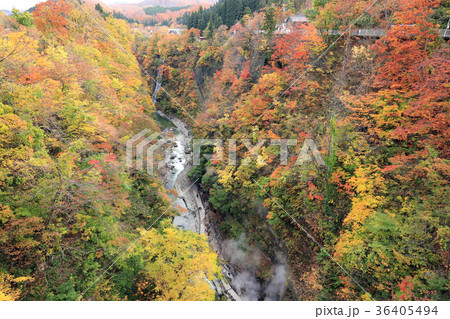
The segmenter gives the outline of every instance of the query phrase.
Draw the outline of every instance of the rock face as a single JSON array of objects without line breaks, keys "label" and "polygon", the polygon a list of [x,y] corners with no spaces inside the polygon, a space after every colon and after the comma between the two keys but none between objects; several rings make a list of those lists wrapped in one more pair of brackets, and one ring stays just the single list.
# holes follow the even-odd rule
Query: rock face
[{"label": "rock face", "polygon": [[[156,85],[154,91],[152,95],[152,101],[154,105],[156,105],[157,99],[157,94],[161,88],[162,86],[162,75],[160,70],[158,67],[157,71],[156,80]],[[166,59],[162,59],[162,64],[164,64],[165,60]]]}]

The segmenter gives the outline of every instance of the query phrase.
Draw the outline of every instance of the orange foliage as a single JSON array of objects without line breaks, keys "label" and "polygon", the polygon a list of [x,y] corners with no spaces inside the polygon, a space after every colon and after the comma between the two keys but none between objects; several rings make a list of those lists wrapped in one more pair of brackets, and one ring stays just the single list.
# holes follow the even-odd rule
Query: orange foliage
[{"label": "orange foliage", "polygon": [[33,15],[35,18],[34,22],[39,30],[44,33],[49,33],[56,32],[57,36],[63,38],[67,37],[68,31],[67,27],[68,23],[66,17],[69,13],[70,6],[63,0],[56,0],[52,1],[49,1],[37,4]]}]

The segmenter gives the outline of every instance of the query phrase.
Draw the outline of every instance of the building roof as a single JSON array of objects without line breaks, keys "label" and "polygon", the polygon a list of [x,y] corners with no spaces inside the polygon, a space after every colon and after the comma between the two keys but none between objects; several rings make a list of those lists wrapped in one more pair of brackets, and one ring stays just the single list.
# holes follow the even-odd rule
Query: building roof
[{"label": "building roof", "polygon": [[298,22],[308,22],[308,21],[307,17],[301,14],[295,14],[297,15],[293,15],[289,17],[288,17],[287,21]]}]

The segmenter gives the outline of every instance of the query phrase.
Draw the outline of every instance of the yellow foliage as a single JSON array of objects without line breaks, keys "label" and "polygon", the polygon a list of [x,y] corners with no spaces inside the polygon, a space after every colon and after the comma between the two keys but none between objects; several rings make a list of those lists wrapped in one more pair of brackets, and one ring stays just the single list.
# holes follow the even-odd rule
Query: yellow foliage
[{"label": "yellow foliage", "polygon": [[211,287],[209,282],[215,278],[220,274],[217,255],[210,249],[206,236],[187,231],[180,230],[172,226],[169,222],[164,222],[162,230],[153,229],[148,232],[143,232],[142,240],[144,245],[142,249],[144,254],[148,259],[146,263],[146,274],[154,285],[157,293],[156,299],[164,301],[175,300],[188,300],[192,301],[209,300],[214,300],[215,296],[215,292]]},{"label": "yellow foliage", "polygon": [[4,223],[5,222],[11,217],[13,216],[13,214],[9,207],[10,206],[1,205],[0,203],[0,222]]},{"label": "yellow foliage", "polygon": [[365,243],[357,234],[363,226],[365,220],[374,214],[378,208],[382,206],[387,201],[383,195],[386,191],[386,183],[379,168],[375,165],[362,165],[355,170],[353,177],[349,179],[350,185],[355,189],[356,195],[352,200],[352,206],[350,211],[344,221],[345,225],[350,226],[349,230],[344,232],[339,239],[336,245],[336,250],[335,254],[336,258],[341,258],[348,253],[356,251],[359,248],[364,247]]},{"label": "yellow foliage", "polygon": [[352,58],[358,61],[358,62],[362,62],[366,60],[373,60],[369,51],[364,45],[359,45],[361,46],[357,46],[353,47],[352,52]]},{"label": "yellow foliage", "polygon": [[349,179],[349,182],[354,188],[358,197],[352,198],[352,209],[344,221],[345,224],[357,223],[362,224],[366,218],[373,214],[376,208],[382,205],[385,201],[383,197],[375,194],[385,192],[386,186],[384,179],[379,168],[374,165],[366,165],[358,167],[356,170],[353,177]]},{"label": "yellow foliage", "polygon": [[8,274],[0,273],[0,301],[17,301],[20,295],[20,290],[16,288],[13,287],[14,284],[22,283],[26,281],[30,281],[33,279],[30,277],[18,277],[14,279],[13,276]]},{"label": "yellow foliage", "polygon": [[220,184],[224,186],[226,189],[231,190],[233,187],[234,181],[234,177],[233,177],[235,170],[235,166],[229,165],[231,166],[227,166],[222,170],[221,170],[218,172],[219,178],[218,180]]}]

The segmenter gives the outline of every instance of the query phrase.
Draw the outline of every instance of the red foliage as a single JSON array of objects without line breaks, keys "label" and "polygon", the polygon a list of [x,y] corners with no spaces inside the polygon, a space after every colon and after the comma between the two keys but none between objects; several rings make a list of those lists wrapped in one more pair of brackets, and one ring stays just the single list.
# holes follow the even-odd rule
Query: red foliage
[{"label": "red foliage", "polygon": [[44,33],[50,33],[55,32],[59,37],[66,38],[68,31],[66,27],[68,23],[66,17],[69,13],[70,6],[66,2],[62,0],[56,0],[52,1],[49,1],[37,4],[33,15],[35,18],[34,22],[39,30]]}]

